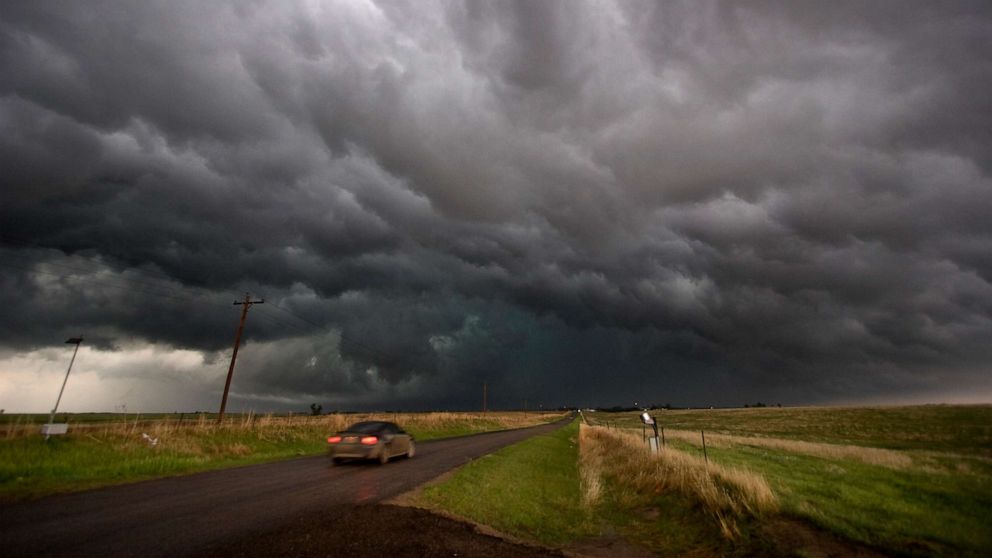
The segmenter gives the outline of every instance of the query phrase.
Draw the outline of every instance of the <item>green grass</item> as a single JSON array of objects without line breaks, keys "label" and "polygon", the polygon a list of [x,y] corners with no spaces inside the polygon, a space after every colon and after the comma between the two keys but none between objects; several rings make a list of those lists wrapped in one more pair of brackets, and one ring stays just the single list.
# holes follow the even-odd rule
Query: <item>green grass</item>
[{"label": "green grass", "polygon": [[240,432],[189,432],[182,447],[152,446],[138,438],[91,436],[54,437],[46,442],[40,435],[0,441],[0,497],[7,499],[31,498],[59,492],[80,490],[113,484],[269,461],[289,457],[319,453],[323,448],[323,431],[301,431],[263,438]]},{"label": "green grass", "polygon": [[418,505],[443,509],[476,522],[491,526],[504,533],[554,546],[592,535],[596,531],[582,505],[579,482],[577,437],[578,423],[573,424],[546,435],[540,435],[500,450],[464,466],[443,483],[426,487],[415,500]]},{"label": "green grass", "polygon": [[[819,457],[747,443],[746,438],[707,447],[712,462],[763,474],[777,494],[784,514],[804,519],[847,538],[902,555],[992,556],[992,461],[989,457],[992,406],[926,406],[864,409],[839,408],[660,411],[652,412],[664,428],[725,433],[739,436],[756,435],[788,439],[895,449],[913,458],[911,467],[883,467],[849,459]],[[591,421],[641,429],[635,414],[589,413]],[[676,448],[699,455],[702,451],[699,442],[668,441]]]},{"label": "green grass", "polygon": [[[0,430],[0,498],[7,500],[29,499],[54,493],[80,490],[121,483],[318,454],[326,450],[326,435],[352,422],[369,416],[326,415],[319,417],[234,417],[221,427],[206,419],[179,423],[174,420],[145,420],[138,417],[128,422],[88,423],[72,420],[69,435],[44,440],[35,427],[24,428],[24,422],[9,424]],[[510,413],[470,414],[446,413],[382,415],[377,418],[398,421],[420,441],[516,427],[560,418],[561,414],[538,415],[531,413],[526,417]],[[154,447],[141,437],[144,432],[160,441]]]},{"label": "green grass", "polygon": [[[992,478],[983,475],[939,473],[917,470],[896,470],[850,461],[831,460],[764,448],[734,446],[729,448],[707,448],[708,455],[713,462],[759,472],[769,481],[779,498],[783,513],[807,519],[819,526],[851,539],[890,551],[910,555],[986,556],[992,546],[992,532],[988,528],[992,521]],[[675,441],[674,446],[687,452],[701,454],[701,447]]]}]

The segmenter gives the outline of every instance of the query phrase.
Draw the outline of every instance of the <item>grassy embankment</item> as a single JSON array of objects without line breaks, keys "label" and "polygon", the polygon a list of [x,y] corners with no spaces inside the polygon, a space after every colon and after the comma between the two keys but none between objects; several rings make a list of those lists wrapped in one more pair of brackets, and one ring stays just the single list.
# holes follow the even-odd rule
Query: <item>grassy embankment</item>
[{"label": "grassy embankment", "polygon": [[481,458],[464,467],[444,482],[426,487],[412,499],[415,505],[443,510],[495,528],[508,534],[554,546],[587,536],[596,530],[581,507],[582,492],[580,486],[578,460],[578,423],[573,423],[554,432],[534,437]]},{"label": "grassy embankment", "polygon": [[137,416],[125,421],[102,415],[92,422],[78,422],[69,414],[69,435],[44,440],[32,416],[17,417],[5,416],[5,423],[0,428],[0,499],[20,499],[113,484],[321,453],[325,449],[326,435],[359,420],[393,420],[402,425],[419,440],[424,440],[533,425],[561,418],[561,413],[432,413],[336,414],[317,416],[231,416],[220,426],[208,415],[199,415],[196,420],[179,422],[175,416],[147,420]]},{"label": "grassy embankment", "polygon": [[[992,545],[992,477],[992,406],[922,406],[882,408],[834,408],[661,411],[653,413],[664,428],[669,447],[700,458],[702,454],[701,430],[706,430],[707,454],[712,463],[755,472],[766,479],[779,500],[782,514],[799,518],[848,538],[891,552],[910,555],[989,555]],[[619,414],[591,413],[591,421],[625,427],[640,435],[641,425],[636,413]]]},{"label": "grassy embankment", "polygon": [[[514,446],[463,468],[446,483],[426,489],[417,500],[423,506],[441,508],[514,535],[557,546],[611,532],[658,553],[734,554],[796,552],[768,538],[783,526],[779,518],[797,518],[845,538],[899,555],[985,556],[992,548],[988,526],[992,521],[992,407],[836,408],[661,411],[654,413],[665,428],[668,445],[658,458],[646,453],[637,414],[596,413],[587,415],[592,422],[621,428],[584,428],[578,445],[574,429]],[[699,430],[706,430],[709,465],[703,460]],[[580,464],[577,470],[567,464],[569,458]],[[814,544],[842,544],[826,539]],[[554,462],[544,454],[555,452]]]},{"label": "grassy embankment", "polygon": [[516,444],[470,464],[439,484],[428,486],[410,499],[414,505],[441,510],[494,528],[498,531],[553,547],[569,547],[580,551],[586,542],[617,535],[649,550],[666,554],[691,552],[732,553],[749,534],[749,518],[775,509],[776,501],[761,477],[716,466],[707,469],[701,459],[671,451],[661,460],[646,453],[640,438],[585,426],[575,422],[566,428]]}]

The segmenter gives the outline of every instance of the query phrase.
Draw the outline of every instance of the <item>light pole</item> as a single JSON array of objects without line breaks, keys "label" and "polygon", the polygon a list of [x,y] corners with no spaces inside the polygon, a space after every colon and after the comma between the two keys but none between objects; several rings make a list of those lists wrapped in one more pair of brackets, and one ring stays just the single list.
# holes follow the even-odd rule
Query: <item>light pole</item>
[{"label": "light pole", "polygon": [[81,336],[67,339],[66,344],[74,344],[75,346],[64,380],[54,407],[51,412],[50,418],[44,432],[46,441],[54,433],[64,433],[64,430],[60,431],[55,431],[53,421],[67,382],[75,358],[78,351],[79,346],[83,340]]}]

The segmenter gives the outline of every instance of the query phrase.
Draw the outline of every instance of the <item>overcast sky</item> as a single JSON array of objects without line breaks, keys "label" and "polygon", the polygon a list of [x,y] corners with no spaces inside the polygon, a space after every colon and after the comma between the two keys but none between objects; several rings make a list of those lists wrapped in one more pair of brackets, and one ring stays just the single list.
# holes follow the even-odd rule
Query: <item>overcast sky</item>
[{"label": "overcast sky", "polygon": [[84,2],[0,2],[0,403],[8,411],[49,411],[72,353],[66,337],[85,336],[61,407],[67,410],[185,411],[217,409],[245,292],[267,301],[251,308],[232,386],[231,410],[380,409],[478,409],[486,381],[491,406],[701,405],[992,402],[992,3],[977,2],[623,2],[105,1]]}]

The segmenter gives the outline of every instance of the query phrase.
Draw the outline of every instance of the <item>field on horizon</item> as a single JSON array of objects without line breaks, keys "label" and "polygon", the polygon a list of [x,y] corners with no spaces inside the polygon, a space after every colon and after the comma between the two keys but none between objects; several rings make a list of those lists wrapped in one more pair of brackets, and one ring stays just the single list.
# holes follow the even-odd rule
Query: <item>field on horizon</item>
[{"label": "field on horizon", "polygon": [[180,414],[129,415],[125,417],[108,413],[68,415],[69,433],[44,440],[34,415],[6,415],[7,422],[0,424],[0,499],[22,499],[101,486],[322,453],[326,447],[326,435],[362,420],[389,420],[399,423],[419,440],[425,440],[529,426],[562,418],[563,413],[511,412],[358,413],[317,415],[227,415],[222,425],[216,424],[216,415],[192,414],[179,421]]},{"label": "field on horizon", "polygon": [[[781,515],[802,520],[856,542],[889,552],[907,555],[984,556],[992,552],[992,448],[992,405],[930,405],[922,406],[887,407],[706,409],[650,411],[664,432],[665,450],[703,459],[704,463],[761,476],[777,498]],[[584,412],[588,424],[606,427],[606,431],[641,439],[651,428],[643,426],[638,413]]]}]

